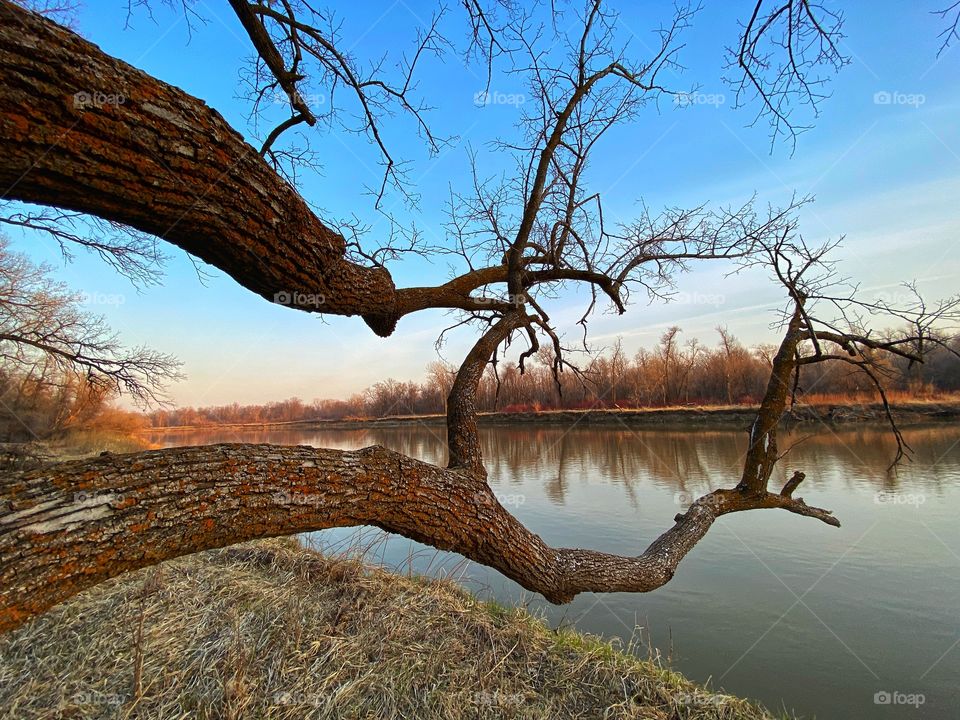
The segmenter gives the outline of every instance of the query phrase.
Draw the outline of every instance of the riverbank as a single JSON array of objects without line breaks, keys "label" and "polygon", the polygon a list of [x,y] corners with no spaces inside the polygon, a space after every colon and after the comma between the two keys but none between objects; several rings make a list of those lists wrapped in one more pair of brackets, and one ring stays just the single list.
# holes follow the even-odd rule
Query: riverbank
[{"label": "riverbank", "polygon": [[0,636],[0,718],[25,720],[54,717],[113,718],[400,718],[625,718],[723,720],[765,720],[772,717],[759,707],[738,698],[710,693],[653,662],[642,660],[596,638],[565,630],[555,632],[524,611],[482,602],[452,582],[397,575],[352,559],[323,556],[290,540],[270,540],[186,557],[121,577],[83,593],[10,634]]},{"label": "riverbank", "polygon": [[[531,424],[609,426],[626,426],[634,428],[658,428],[681,429],[689,428],[746,429],[755,417],[756,407],[747,405],[715,407],[686,406],[682,407],[639,409],[554,410],[550,411],[478,413],[478,423],[482,426],[507,426]],[[351,429],[403,427],[412,424],[442,426],[446,421],[444,415],[423,415],[419,416],[395,416],[338,420],[315,420],[287,422],[173,426],[148,428],[145,433],[159,433],[224,428],[249,429],[271,428],[284,429]],[[886,423],[882,403],[825,403],[797,406],[785,416],[783,422],[787,426],[821,423],[834,426],[856,423]],[[960,399],[944,400],[920,400],[896,403],[892,407],[894,418],[902,426],[960,421]]]},{"label": "riverbank", "polygon": [[75,430],[55,437],[27,442],[0,442],[0,470],[17,468],[36,463],[46,463],[78,459],[105,452],[120,454],[138,452],[159,447],[137,432],[123,433],[94,430]]}]

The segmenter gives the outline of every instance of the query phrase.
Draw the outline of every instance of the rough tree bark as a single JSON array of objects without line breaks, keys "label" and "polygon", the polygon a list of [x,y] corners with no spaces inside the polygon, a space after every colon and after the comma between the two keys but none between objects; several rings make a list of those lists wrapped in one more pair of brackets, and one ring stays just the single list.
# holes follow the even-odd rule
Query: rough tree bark
[{"label": "rough tree bark", "polygon": [[790,394],[791,383],[797,366],[798,348],[804,337],[801,328],[803,321],[803,298],[798,298],[779,347],[773,358],[769,381],[755,420],[749,431],[749,443],[741,479],[738,488],[746,492],[765,493],[769,478],[778,459],[777,430]]},{"label": "rough tree bark", "polygon": [[438,468],[375,445],[355,452],[298,447],[234,444],[169,449],[67,462],[1,479],[0,492],[6,505],[0,515],[0,631],[9,630],[80,591],[122,573],[186,554],[254,539],[343,526],[372,525],[445,550],[450,550],[489,566],[556,603],[567,602],[580,592],[647,592],[671,580],[677,565],[721,514],[756,508],[780,508],[839,525],[829,513],[776,493],[753,498],[735,490],[718,490],[700,499],[638,557],[622,557],[588,550],[551,548],[502,508],[483,477],[463,470]]},{"label": "rough tree bark", "polygon": [[220,269],[257,295],[308,311],[361,316],[378,335],[390,336],[400,316],[429,307],[488,309],[496,306],[470,299],[470,291],[506,277],[506,268],[481,269],[439,286],[397,290],[387,269],[365,267],[345,259],[345,238],[324,224],[295,190],[217,112],[198,99],[102,52],[98,47],[66,29],[6,0],[0,0],[0,100],[0,189],[3,197],[83,212],[127,225],[161,238]]},{"label": "rough tree bark", "polygon": [[456,376],[447,400],[447,442],[449,453],[449,467],[453,469],[463,469],[478,477],[486,478],[478,432],[475,399],[481,377],[497,347],[504,341],[511,332],[522,326],[525,314],[519,309],[504,316],[483,334],[465,358]]},{"label": "rough tree bark", "polygon": [[[792,498],[796,476],[780,494],[767,492],[768,471],[741,487],[714,491],[698,500],[639,556],[623,557],[587,550],[550,548],[501,507],[485,480],[473,402],[480,374],[499,344],[528,320],[522,308],[470,296],[472,292],[492,282],[516,284],[517,264],[474,270],[439,286],[397,290],[386,270],[362,267],[345,259],[345,244],[221,117],[200,101],[111,57],[72,33],[5,0],[0,0],[0,181],[7,197],[90,213],[155,234],[221,269],[267,300],[285,291],[301,309],[362,316],[377,333],[388,336],[401,315],[431,306],[500,312],[462,364],[448,399],[449,468],[437,468],[377,446],[354,452],[259,445],[222,445],[105,456],[10,473],[0,483],[0,631],[8,630],[72,595],[116,575],[185,554],[247,540],[340,526],[371,525],[462,555],[492,567],[554,602],[566,602],[582,591],[649,591],[668,582],[682,559],[723,513],[774,507],[840,525],[830,513]],[[593,282],[618,301],[610,277],[560,267],[527,274],[531,282],[566,278]],[[762,413],[772,421],[781,416],[787,396],[772,379]],[[793,368],[786,362],[774,374]]]}]

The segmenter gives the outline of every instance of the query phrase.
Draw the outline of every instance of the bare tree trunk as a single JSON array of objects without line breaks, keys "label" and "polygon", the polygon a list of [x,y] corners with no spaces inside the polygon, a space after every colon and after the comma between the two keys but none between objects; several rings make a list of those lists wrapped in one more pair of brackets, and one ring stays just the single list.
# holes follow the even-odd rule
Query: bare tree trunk
[{"label": "bare tree trunk", "polygon": [[739,488],[748,492],[762,493],[766,491],[768,480],[778,457],[777,429],[786,408],[797,363],[798,346],[802,339],[801,326],[803,322],[803,305],[801,299],[796,299],[793,314],[788,324],[782,341],[772,361],[772,366],[767,388],[756,418],[749,431],[749,444]]},{"label": "bare tree trunk", "polygon": [[485,369],[496,349],[512,331],[522,326],[525,314],[521,311],[516,311],[501,318],[480,338],[462,363],[448,397],[446,414],[450,468],[463,468],[480,477],[486,477],[479,440],[476,416],[476,400],[479,384]]}]

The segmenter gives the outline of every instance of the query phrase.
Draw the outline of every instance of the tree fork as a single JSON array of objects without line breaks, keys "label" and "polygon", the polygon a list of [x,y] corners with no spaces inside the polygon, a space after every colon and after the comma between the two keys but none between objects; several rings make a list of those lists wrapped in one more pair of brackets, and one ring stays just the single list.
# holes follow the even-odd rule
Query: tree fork
[{"label": "tree fork", "polygon": [[[0,197],[90,214],[159,237],[225,272],[243,286],[266,299],[309,312],[360,316],[378,336],[390,336],[403,315],[430,308],[509,312],[510,302],[471,296],[474,290],[510,280],[507,265],[474,269],[439,285],[397,289],[387,268],[362,266],[346,258],[346,240],[314,214],[305,201],[221,115],[202,101],[111,56],[64,27],[7,0],[0,0],[0,101],[5,109],[0,118]],[[553,268],[531,273],[537,283],[568,279],[596,283],[624,311],[615,282],[599,273]]]}]

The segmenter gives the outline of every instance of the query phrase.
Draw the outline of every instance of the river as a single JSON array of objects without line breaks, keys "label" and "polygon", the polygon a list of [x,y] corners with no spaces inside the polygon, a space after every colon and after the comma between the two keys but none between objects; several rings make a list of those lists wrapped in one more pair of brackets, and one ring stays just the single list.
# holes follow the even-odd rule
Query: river
[{"label": "river", "polygon": [[[833,511],[843,524],[840,529],[777,510],[752,511],[723,517],[682,563],[670,584],[649,594],[584,594],[566,606],[554,607],[494,571],[374,529],[335,529],[312,534],[309,539],[323,550],[364,549],[368,559],[406,572],[451,575],[480,595],[545,613],[548,622],[623,640],[641,654],[653,653],[686,676],[733,694],[759,699],[773,711],[787,709],[804,718],[960,718],[960,437],[960,426],[907,428],[914,459],[892,474],[886,470],[893,453],[890,434],[877,426],[793,431],[781,440],[781,448],[796,443],[778,468],[777,487],[797,468],[808,474],[797,495]],[[635,555],[666,528],[691,499],[715,487],[736,484],[746,433],[723,430],[634,430],[627,428],[498,427],[481,429],[490,484],[507,508],[551,544]],[[154,440],[168,446],[222,442],[264,442],[355,449],[376,443],[430,462],[445,462],[443,428],[423,425],[396,428],[344,430],[218,430],[159,434]]]}]

